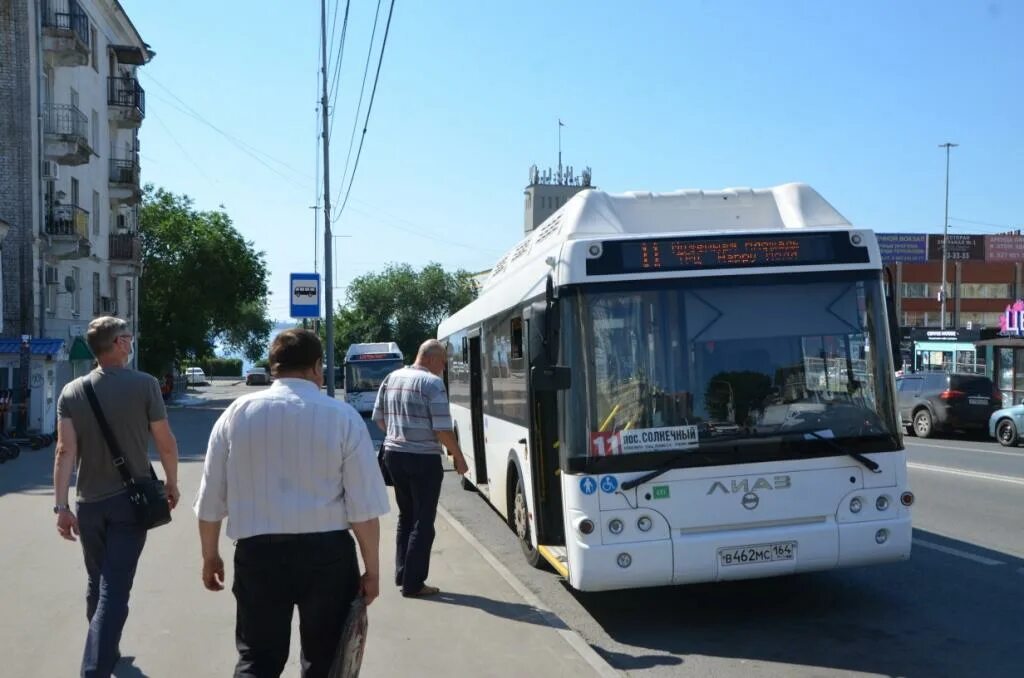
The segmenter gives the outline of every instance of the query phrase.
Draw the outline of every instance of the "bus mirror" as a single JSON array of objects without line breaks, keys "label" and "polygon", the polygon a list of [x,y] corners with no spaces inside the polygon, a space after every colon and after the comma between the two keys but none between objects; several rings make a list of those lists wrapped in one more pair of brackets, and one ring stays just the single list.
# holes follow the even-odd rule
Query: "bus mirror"
[{"label": "bus mirror", "polygon": [[896,311],[895,300],[895,286],[891,270],[887,268],[884,269],[888,286],[888,292],[885,296],[885,302],[893,362],[893,370],[902,370],[902,355],[900,343],[900,338],[901,334]]},{"label": "bus mirror", "polygon": [[570,368],[563,366],[553,366],[535,367],[531,368],[531,382],[534,390],[539,391],[555,391],[568,390],[571,385],[571,372]]}]

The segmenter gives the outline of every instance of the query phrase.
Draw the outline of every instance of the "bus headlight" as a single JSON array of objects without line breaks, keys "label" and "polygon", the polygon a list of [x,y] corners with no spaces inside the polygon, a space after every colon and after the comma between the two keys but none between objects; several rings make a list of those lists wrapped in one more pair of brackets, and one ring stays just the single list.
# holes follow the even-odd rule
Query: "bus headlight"
[{"label": "bus headlight", "polygon": [[889,508],[890,502],[889,497],[885,495],[880,495],[876,500],[876,509],[879,511],[885,511]]},{"label": "bus headlight", "polygon": [[850,501],[849,508],[850,512],[855,514],[859,513],[862,509],[862,501],[859,497],[855,497]]},{"label": "bus headlight", "polygon": [[610,533],[614,535],[618,535],[622,533],[624,528],[623,522],[617,518],[613,518],[608,524],[608,528]]},{"label": "bus headlight", "polygon": [[900,500],[902,505],[906,507],[910,507],[914,502],[914,494],[908,491],[901,494]]},{"label": "bus headlight", "polygon": [[582,519],[578,524],[578,528],[579,532],[583,535],[587,535],[591,534],[594,530],[595,526],[593,522],[589,519]]},{"label": "bus headlight", "polygon": [[653,526],[653,520],[648,516],[643,516],[638,519],[637,524],[638,529],[643,532],[647,532],[651,530]]}]

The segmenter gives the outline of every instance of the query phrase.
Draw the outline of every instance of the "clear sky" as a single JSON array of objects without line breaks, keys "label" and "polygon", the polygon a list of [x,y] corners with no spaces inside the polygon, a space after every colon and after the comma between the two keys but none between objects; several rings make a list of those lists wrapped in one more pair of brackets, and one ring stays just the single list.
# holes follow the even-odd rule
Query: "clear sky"
[{"label": "clear sky", "polygon": [[[808,182],[856,225],[881,231],[936,232],[942,228],[945,160],[938,143],[953,141],[950,201],[951,232],[983,233],[1024,226],[1024,3],[935,0],[847,2],[802,1],[684,2],[397,0],[365,147],[348,206],[335,226],[336,242],[338,286],[390,262],[484,270],[522,237],[523,195],[530,165],[553,166],[557,161],[557,118],[562,118],[565,163],[592,167],[596,186],[609,191],[768,186],[791,181]],[[267,254],[272,274],[271,313],[287,317],[287,275],[314,267],[314,204],[317,199],[319,4],[316,0],[121,0],[142,35],[158,54],[139,76],[147,94],[147,117],[140,136],[144,180],[193,197],[201,209],[224,205],[242,233]],[[333,117],[331,193],[340,189],[377,2],[353,0]],[[383,0],[376,40],[378,50],[389,5]],[[365,112],[376,63],[375,51],[363,106]]]}]

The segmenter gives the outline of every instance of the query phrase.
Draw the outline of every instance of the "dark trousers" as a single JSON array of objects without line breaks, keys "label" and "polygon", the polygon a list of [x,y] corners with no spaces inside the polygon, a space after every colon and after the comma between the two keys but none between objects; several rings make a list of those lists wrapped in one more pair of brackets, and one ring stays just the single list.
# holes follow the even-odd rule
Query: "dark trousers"
[{"label": "dark trousers", "polygon": [[88,578],[87,601],[87,615],[89,626],[81,667],[81,676],[88,678],[110,676],[119,657],[119,643],[129,610],[128,603],[138,562],[145,544],[147,532],[140,524],[126,493],[102,501],[79,504],[77,508],[80,536]]},{"label": "dark trousers", "polygon": [[288,659],[293,609],[299,609],[302,676],[306,678],[320,678],[328,675],[348,612],[359,591],[359,568],[353,539],[347,530],[330,532],[287,535],[265,535],[238,540],[234,556],[235,571],[232,589],[237,602],[236,623],[236,642],[239,658],[234,675],[238,678],[278,678]]},{"label": "dark trousers", "polygon": [[406,453],[387,450],[385,454],[385,463],[391,476],[399,511],[397,525],[396,566],[396,585],[401,587],[404,594],[415,594],[421,590],[428,576],[431,549],[435,534],[434,524],[443,476],[443,471],[440,454],[428,454]]}]

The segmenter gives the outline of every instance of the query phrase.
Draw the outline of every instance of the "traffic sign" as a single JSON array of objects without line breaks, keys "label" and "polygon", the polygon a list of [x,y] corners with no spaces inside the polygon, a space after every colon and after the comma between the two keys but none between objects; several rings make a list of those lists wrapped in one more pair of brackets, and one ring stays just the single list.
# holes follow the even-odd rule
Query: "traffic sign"
[{"label": "traffic sign", "polygon": [[320,318],[320,276],[316,273],[292,273],[290,277],[290,317],[295,318]]}]

